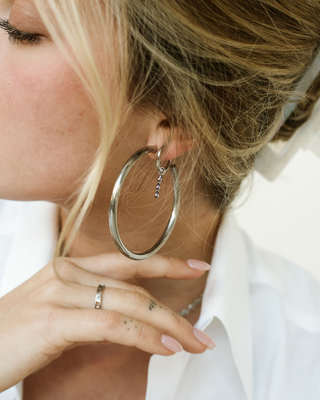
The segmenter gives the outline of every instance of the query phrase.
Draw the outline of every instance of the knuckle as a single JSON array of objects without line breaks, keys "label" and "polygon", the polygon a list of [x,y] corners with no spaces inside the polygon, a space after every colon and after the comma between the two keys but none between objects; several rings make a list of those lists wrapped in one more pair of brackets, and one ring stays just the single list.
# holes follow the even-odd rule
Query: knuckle
[{"label": "knuckle", "polygon": [[177,326],[178,330],[181,330],[186,328],[186,323],[187,321],[182,317],[175,313],[174,313],[172,317],[173,319],[173,323]]},{"label": "knuckle", "polygon": [[134,290],[139,293],[145,296],[150,297],[151,295],[146,289],[142,287],[137,285],[133,285],[133,290]]},{"label": "knuckle", "polygon": [[46,279],[55,278],[62,278],[62,279],[66,276],[68,276],[68,274],[72,268],[76,266],[74,263],[70,262],[68,258],[66,257],[59,257],[58,259],[52,260],[41,270],[44,275],[45,275]]},{"label": "knuckle", "polygon": [[56,330],[59,325],[60,317],[59,319],[58,311],[56,308],[50,307],[43,307],[43,309],[42,310],[38,310],[36,318],[36,322],[39,329],[45,332],[46,337],[53,334]]},{"label": "knuckle", "polygon": [[50,307],[44,307],[42,311],[38,313],[37,320],[37,332],[41,332],[41,340],[42,346],[45,346],[46,350],[51,354],[55,354],[63,348],[64,348],[66,344],[65,335],[65,328],[64,330],[65,322],[63,316],[58,308]]},{"label": "knuckle", "polygon": [[148,340],[150,336],[150,331],[148,327],[145,323],[141,323],[139,328],[137,332],[137,341],[139,341],[144,342]]},{"label": "knuckle", "polygon": [[47,281],[45,285],[44,285],[40,288],[41,292],[41,297],[45,300],[47,304],[60,304],[62,299],[64,298],[64,294],[66,289],[66,283],[62,278],[52,277]]},{"label": "knuckle", "polygon": [[67,279],[75,268],[75,264],[71,262],[65,257],[61,257],[56,260],[56,264],[52,267],[55,269],[55,276],[59,279]]},{"label": "knuckle", "polygon": [[165,268],[164,269],[164,276],[165,278],[169,277],[170,273],[170,271],[172,271],[173,266],[177,264],[177,258],[170,256],[165,256],[167,257],[163,257],[162,262],[163,263]]},{"label": "knuckle", "polygon": [[46,310],[45,314],[46,316],[45,320],[46,324],[50,330],[55,327],[58,322],[60,319],[58,315],[57,309],[53,308],[48,309],[50,310]]},{"label": "knuckle", "polygon": [[110,331],[117,329],[120,325],[121,323],[121,319],[122,319],[120,314],[116,312],[111,311],[107,311],[109,312],[104,313],[104,318],[103,316],[102,322],[104,326],[104,328]]},{"label": "knuckle", "polygon": [[51,278],[54,277],[54,268],[53,261],[51,261],[47,264],[37,273],[41,279],[46,281]]},{"label": "knuckle", "polygon": [[56,296],[61,290],[62,286],[62,283],[60,279],[54,277],[50,279],[49,280],[45,287],[45,292],[47,296],[47,297],[52,298]]},{"label": "knuckle", "polygon": [[166,256],[168,257],[165,257],[166,266],[171,267],[172,267],[172,264],[175,264],[177,262],[177,258],[170,256]]},{"label": "knuckle", "polygon": [[144,304],[146,300],[145,296],[140,293],[140,292],[132,290],[126,290],[125,293],[126,300],[127,304],[131,306],[132,308],[136,309],[140,307]]},{"label": "knuckle", "polygon": [[67,263],[65,259],[63,258],[58,258],[55,263],[54,267],[56,271],[59,275],[63,274],[65,272]]}]

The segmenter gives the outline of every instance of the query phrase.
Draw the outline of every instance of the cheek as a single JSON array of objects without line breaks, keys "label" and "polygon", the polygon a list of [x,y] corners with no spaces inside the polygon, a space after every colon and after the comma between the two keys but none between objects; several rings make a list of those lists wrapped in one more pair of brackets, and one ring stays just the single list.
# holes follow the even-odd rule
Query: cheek
[{"label": "cheek", "polygon": [[[0,197],[28,200],[33,199],[40,199],[49,200],[69,196],[74,184],[86,171],[92,161],[95,152],[99,144],[99,132],[98,119],[80,81],[71,68],[56,50],[54,58],[51,53],[47,58],[42,54],[41,59],[36,57],[28,57],[27,50],[15,50],[17,56],[6,59],[0,70],[0,137],[1,141],[0,158]],[[19,62],[20,57],[25,62]],[[21,57],[24,51],[26,55]]]}]

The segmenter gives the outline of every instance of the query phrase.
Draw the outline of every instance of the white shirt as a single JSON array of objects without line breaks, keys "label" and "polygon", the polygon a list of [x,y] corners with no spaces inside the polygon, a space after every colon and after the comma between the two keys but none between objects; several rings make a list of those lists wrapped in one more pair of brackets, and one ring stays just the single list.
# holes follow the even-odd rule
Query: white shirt
[{"label": "white shirt", "polygon": [[[146,400],[320,400],[320,284],[302,268],[268,252],[257,249],[246,235],[237,227],[233,215],[227,213],[219,230],[212,260],[212,266],[207,279],[200,315],[195,327],[203,330],[215,340],[217,347],[200,354],[191,354],[184,351],[168,357],[157,355],[152,356],[149,364]],[[19,285],[47,264],[52,258],[58,230],[58,215],[56,206],[46,202],[17,202],[0,200],[0,296],[4,295]],[[22,382],[0,394],[0,400],[22,400]]]}]

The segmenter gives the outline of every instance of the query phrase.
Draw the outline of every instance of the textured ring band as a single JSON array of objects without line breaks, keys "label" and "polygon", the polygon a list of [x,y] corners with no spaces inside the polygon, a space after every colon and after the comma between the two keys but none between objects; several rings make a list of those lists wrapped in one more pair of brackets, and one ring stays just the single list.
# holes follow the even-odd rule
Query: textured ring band
[{"label": "textured ring band", "polygon": [[103,284],[99,284],[99,287],[98,285],[95,297],[95,309],[101,309],[102,301],[102,295],[104,288],[105,290],[105,285]]}]

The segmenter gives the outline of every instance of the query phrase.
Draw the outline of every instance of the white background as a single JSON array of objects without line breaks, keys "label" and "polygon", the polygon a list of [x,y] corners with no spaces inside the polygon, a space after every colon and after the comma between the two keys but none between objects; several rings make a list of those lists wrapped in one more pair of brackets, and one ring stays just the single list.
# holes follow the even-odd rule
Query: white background
[{"label": "white background", "polygon": [[279,254],[305,268],[320,281],[320,160],[312,152],[300,150],[274,182],[269,182],[255,171],[253,176],[244,183],[241,196],[235,201],[235,212],[238,223],[249,235],[255,244]]}]

